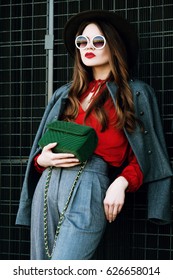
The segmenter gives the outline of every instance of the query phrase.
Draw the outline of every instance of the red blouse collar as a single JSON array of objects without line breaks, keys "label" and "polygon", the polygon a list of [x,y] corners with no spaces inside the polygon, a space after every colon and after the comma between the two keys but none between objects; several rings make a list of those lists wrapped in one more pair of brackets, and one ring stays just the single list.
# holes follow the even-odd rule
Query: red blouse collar
[{"label": "red blouse collar", "polygon": [[99,94],[104,90],[106,86],[106,81],[107,83],[108,79],[103,80],[99,79],[97,80],[93,80],[90,82],[89,82],[87,90],[84,92],[80,98],[80,102],[81,101],[90,93],[93,93],[92,98],[93,99],[99,92]]}]

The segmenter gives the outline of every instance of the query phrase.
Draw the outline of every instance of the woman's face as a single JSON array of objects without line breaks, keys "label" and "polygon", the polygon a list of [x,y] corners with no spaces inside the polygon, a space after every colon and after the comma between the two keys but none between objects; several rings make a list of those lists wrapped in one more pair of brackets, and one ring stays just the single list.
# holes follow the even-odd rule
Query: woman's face
[{"label": "woman's face", "polygon": [[109,69],[110,72],[109,60],[110,62],[110,50],[107,43],[105,45],[102,49],[96,49],[91,43],[92,38],[96,36],[97,35],[102,35],[103,37],[103,34],[96,24],[92,23],[88,25],[87,25],[83,31],[80,35],[84,35],[85,36],[89,39],[89,43],[87,45],[85,49],[80,49],[79,52],[80,50],[81,59],[84,64],[89,67],[100,68],[100,67],[103,68],[103,66]]}]

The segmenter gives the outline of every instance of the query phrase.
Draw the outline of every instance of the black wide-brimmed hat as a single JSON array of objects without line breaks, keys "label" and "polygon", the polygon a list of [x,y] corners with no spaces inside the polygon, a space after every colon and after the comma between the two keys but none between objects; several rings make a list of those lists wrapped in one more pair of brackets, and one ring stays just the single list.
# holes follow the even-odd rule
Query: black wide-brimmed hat
[{"label": "black wide-brimmed hat", "polygon": [[137,34],[129,22],[125,19],[113,12],[105,10],[90,10],[88,11],[84,11],[73,16],[69,19],[65,25],[64,29],[64,33],[63,36],[65,45],[67,49],[67,50],[72,57],[74,57],[75,53],[75,37],[77,33],[78,29],[81,24],[82,23],[86,21],[98,21],[96,20],[107,22],[111,24],[116,30],[119,34],[125,45],[127,52],[128,59],[128,63],[130,68],[134,66],[136,62],[138,55],[138,38]]}]

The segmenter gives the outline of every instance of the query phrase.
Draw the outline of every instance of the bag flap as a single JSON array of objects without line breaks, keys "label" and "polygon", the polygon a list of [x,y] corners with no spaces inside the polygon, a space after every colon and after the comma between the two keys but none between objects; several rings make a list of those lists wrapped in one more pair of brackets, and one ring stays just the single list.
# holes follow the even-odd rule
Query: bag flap
[{"label": "bag flap", "polygon": [[47,128],[67,133],[69,132],[70,134],[79,135],[85,135],[89,133],[90,131],[94,131],[95,130],[91,127],[83,125],[80,125],[72,122],[60,121],[57,120],[57,121],[52,122],[48,124],[47,123]]}]

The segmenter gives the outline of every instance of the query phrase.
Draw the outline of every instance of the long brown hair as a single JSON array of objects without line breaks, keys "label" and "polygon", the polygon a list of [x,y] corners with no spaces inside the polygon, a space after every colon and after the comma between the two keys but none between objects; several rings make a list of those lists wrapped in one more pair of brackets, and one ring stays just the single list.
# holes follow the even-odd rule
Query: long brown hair
[{"label": "long brown hair", "polygon": [[[122,129],[124,126],[128,132],[133,132],[135,129],[137,120],[135,116],[134,106],[132,94],[131,90],[129,86],[129,72],[127,60],[127,56],[126,49],[123,42],[118,33],[113,26],[108,23],[104,22],[93,22],[91,23],[95,23],[102,32],[105,37],[111,53],[110,61],[111,73],[109,78],[116,83],[117,87],[116,98],[116,112],[117,118],[116,125],[117,129]],[[93,79],[92,72],[92,68],[84,65],[81,60],[79,50],[76,49],[76,52],[74,64],[73,79],[72,84],[70,89],[68,102],[64,113],[63,118],[71,122],[77,116],[79,108],[79,99],[82,93],[86,91],[89,83]],[[106,101],[110,96],[107,87],[98,97],[94,99],[86,113],[86,118],[93,111],[100,122],[102,127],[102,132],[106,129],[108,125],[108,118],[103,106]],[[81,34],[86,26],[92,22],[86,22],[79,27],[77,35]]]}]

